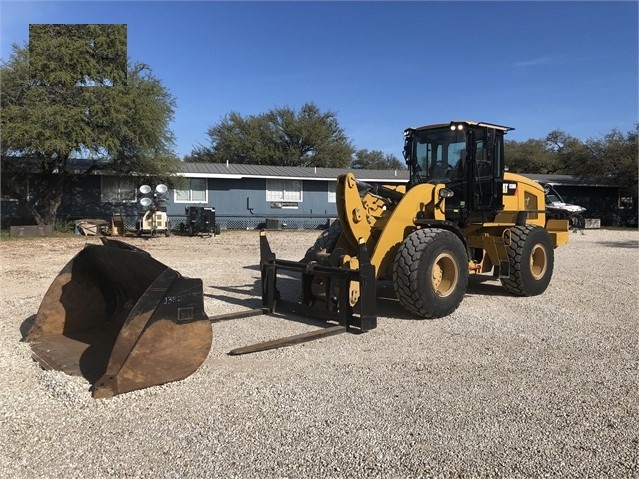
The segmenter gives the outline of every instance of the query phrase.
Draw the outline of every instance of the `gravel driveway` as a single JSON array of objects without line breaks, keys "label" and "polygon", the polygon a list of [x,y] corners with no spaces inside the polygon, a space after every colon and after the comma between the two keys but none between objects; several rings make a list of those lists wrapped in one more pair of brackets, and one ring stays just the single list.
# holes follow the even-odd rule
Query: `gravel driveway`
[{"label": "gravel driveway", "polygon": [[[451,316],[435,320],[415,320],[398,306],[389,284],[380,283],[378,328],[360,336],[344,334],[286,348],[242,356],[226,355],[232,348],[314,329],[311,325],[263,315],[213,324],[214,344],[208,358],[196,373],[185,380],[101,400],[92,400],[86,380],[55,371],[42,371],[31,358],[29,345],[19,342],[56,273],[88,242],[99,243],[96,237],[10,239],[0,242],[0,478],[144,477],[303,478],[523,477],[634,478],[638,477],[638,391],[637,384],[639,231],[586,230],[585,235],[571,234],[569,244],[555,251],[555,274],[546,293],[529,299],[509,296],[491,276],[482,281],[473,278],[460,308]],[[260,307],[257,231],[224,231],[217,237],[126,238],[186,276],[203,278],[206,310],[209,315]],[[317,231],[282,231],[268,233],[272,248],[280,258],[299,259],[317,236]]]}]

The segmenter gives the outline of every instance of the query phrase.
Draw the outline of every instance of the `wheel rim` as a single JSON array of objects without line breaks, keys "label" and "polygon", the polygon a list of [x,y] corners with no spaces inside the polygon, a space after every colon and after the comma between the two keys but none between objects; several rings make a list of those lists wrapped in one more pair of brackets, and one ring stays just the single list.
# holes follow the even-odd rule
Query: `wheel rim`
[{"label": "wheel rim", "polygon": [[433,289],[438,296],[445,297],[449,295],[454,291],[457,281],[459,273],[456,262],[450,253],[444,252],[437,257],[433,265],[432,274],[431,278]]},{"label": "wheel rim", "polygon": [[533,249],[530,258],[530,267],[531,273],[534,279],[538,280],[542,279],[545,274],[547,266],[547,254],[545,248],[540,244],[536,244]]}]

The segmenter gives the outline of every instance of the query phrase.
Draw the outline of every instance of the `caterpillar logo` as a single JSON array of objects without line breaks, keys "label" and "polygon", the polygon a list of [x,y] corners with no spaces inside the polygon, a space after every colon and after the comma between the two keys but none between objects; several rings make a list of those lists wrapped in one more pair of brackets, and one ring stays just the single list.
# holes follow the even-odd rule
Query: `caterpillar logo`
[{"label": "caterpillar logo", "polygon": [[517,183],[513,182],[504,182],[503,185],[503,195],[512,196],[516,195],[517,187]]},{"label": "caterpillar logo", "polygon": [[194,319],[194,308],[192,307],[188,307],[186,308],[178,308],[177,313],[177,320],[180,322],[190,321]]}]

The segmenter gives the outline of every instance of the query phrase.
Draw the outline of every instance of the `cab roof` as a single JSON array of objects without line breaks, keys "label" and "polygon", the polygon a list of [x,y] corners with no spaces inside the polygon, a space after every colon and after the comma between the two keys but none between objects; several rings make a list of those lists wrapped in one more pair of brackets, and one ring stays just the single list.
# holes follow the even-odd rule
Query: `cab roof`
[{"label": "cab roof", "polygon": [[425,130],[432,129],[449,127],[454,124],[461,124],[465,125],[472,126],[486,127],[504,131],[505,132],[513,130],[515,128],[506,126],[500,125],[484,122],[478,122],[461,120],[459,121],[452,121],[448,123],[435,124],[423,126],[410,129],[417,130]]}]

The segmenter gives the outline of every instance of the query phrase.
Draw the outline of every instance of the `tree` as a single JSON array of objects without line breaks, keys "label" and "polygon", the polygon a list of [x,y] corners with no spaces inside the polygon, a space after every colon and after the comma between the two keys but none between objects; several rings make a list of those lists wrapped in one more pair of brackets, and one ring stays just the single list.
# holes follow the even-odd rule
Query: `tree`
[{"label": "tree", "polygon": [[356,151],[354,160],[352,161],[351,166],[354,169],[394,170],[405,169],[406,165],[399,160],[395,155],[389,154],[385,154],[379,150],[374,150],[370,151],[366,149],[361,149]]},{"label": "tree", "polygon": [[187,162],[197,162],[214,163],[213,153],[211,148],[201,145],[196,146],[198,147],[194,147],[191,153],[187,154],[183,157],[182,161]]},{"label": "tree", "polygon": [[624,194],[631,196],[637,196],[639,149],[638,139],[639,135],[639,124],[635,124],[635,129],[624,134],[619,129],[614,129],[602,138],[589,138],[584,142],[560,130],[551,131],[543,140],[528,140],[524,142],[509,141],[505,142],[506,163],[510,171],[522,173],[557,174],[568,174],[583,178],[594,178],[622,186]]},{"label": "tree", "polygon": [[590,138],[585,141],[582,155],[571,155],[566,161],[572,173],[578,176],[602,179],[614,182],[623,188],[625,194],[629,196],[637,196],[637,189],[639,177],[638,156],[639,146],[638,142],[639,124],[635,124],[635,129],[624,134],[619,129],[614,129],[601,139]]},{"label": "tree", "polygon": [[[95,160],[81,174],[89,174],[97,168],[106,168],[115,172],[168,177],[178,169],[178,160],[172,150],[174,139],[168,125],[173,117],[175,100],[146,65],[139,63],[130,65],[126,56],[126,25],[31,25],[28,47],[15,45],[8,61],[3,60],[0,70],[2,80],[1,113],[3,170],[2,175],[2,192],[20,199],[39,225],[53,224],[67,183],[71,175],[67,167],[73,159]],[[24,180],[28,176],[28,197],[24,189]]]},{"label": "tree", "polygon": [[511,140],[505,141],[505,161],[509,171],[517,173],[527,173],[540,174],[554,172],[557,170],[557,159],[555,154],[548,146],[544,140],[534,139],[530,139],[524,142],[519,142]]},{"label": "tree", "polygon": [[211,147],[197,147],[187,158],[192,161],[210,161],[218,163],[228,163],[312,167],[345,167],[350,164],[353,150],[350,142],[339,125],[335,114],[331,111],[321,112],[313,102],[303,105],[298,113],[289,107],[276,108],[262,114],[244,117],[235,111],[227,115],[219,123],[207,130],[211,141]]}]

